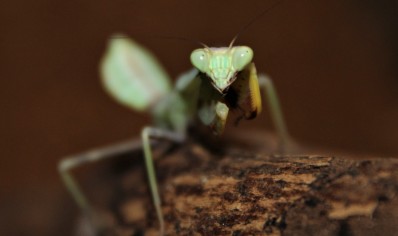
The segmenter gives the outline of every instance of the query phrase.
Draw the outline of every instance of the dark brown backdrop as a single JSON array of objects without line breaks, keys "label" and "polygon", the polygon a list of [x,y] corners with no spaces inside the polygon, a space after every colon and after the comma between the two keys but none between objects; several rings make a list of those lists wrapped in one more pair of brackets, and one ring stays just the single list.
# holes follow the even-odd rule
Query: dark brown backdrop
[{"label": "dark brown backdrop", "polygon": [[[39,0],[35,1],[1,1],[0,6],[0,51],[1,105],[0,128],[1,132],[0,187],[0,235],[69,235],[72,228],[70,218],[77,210],[61,185],[56,170],[57,161],[63,156],[137,135],[141,127],[149,122],[149,117],[128,110],[111,101],[99,85],[98,62],[104,50],[108,36],[115,32],[125,32],[155,52],[172,76],[190,68],[188,53],[198,45],[177,40],[167,40],[155,35],[184,37],[217,46],[228,44],[234,35],[255,15],[272,5],[274,1],[229,1],[228,6],[222,1],[138,1],[134,0],[98,1],[60,1]],[[259,19],[239,38],[238,43],[250,45],[254,49],[257,68],[273,76],[281,98],[291,132],[300,142],[375,156],[398,156],[398,91],[397,1],[373,1],[341,0],[335,1],[286,1]],[[264,115],[251,124],[269,130],[268,116]]]}]

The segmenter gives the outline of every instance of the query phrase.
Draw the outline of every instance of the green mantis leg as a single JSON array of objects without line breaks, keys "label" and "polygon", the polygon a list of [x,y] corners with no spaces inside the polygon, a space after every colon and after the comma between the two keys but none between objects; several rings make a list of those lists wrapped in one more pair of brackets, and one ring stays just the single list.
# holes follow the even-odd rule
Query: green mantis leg
[{"label": "green mantis leg", "polygon": [[276,90],[270,78],[264,75],[259,75],[259,85],[263,90],[266,96],[266,101],[267,99],[270,109],[271,113],[271,117],[278,135],[279,137],[279,143],[278,148],[281,153],[285,152],[289,145],[291,139],[289,134],[287,128],[283,115],[282,111]]},{"label": "green mantis leg", "polygon": [[178,133],[156,128],[150,127],[145,127],[141,133],[144,151],[144,155],[150,187],[152,194],[154,204],[159,222],[160,226],[160,235],[164,235],[165,228],[164,223],[163,215],[161,207],[161,202],[156,176],[155,170],[153,162],[153,157],[151,147],[150,138],[165,139],[171,140],[177,142],[182,142],[185,138],[183,134]]},{"label": "green mantis leg", "polygon": [[95,228],[101,227],[100,219],[95,219],[97,218],[95,214],[91,205],[81,190],[79,186],[73,177],[71,172],[73,169],[85,164],[95,162],[109,158],[114,157],[120,154],[139,149],[141,148],[141,143],[136,141],[131,140],[125,142],[114,145],[100,149],[65,158],[59,162],[58,170],[64,183],[74,199],[78,205],[86,215],[88,215]]}]

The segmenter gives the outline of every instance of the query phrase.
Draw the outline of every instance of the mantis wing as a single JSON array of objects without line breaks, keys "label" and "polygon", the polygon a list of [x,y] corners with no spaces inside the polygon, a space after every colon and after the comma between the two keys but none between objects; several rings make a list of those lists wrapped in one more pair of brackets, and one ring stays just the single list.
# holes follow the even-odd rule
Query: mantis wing
[{"label": "mantis wing", "polygon": [[103,84],[110,95],[120,103],[136,110],[143,111],[148,109],[155,104],[167,94],[171,91],[170,78],[163,68],[153,55],[143,47],[132,40],[122,36],[116,36],[111,39],[109,43],[108,49],[102,61],[100,70]]}]

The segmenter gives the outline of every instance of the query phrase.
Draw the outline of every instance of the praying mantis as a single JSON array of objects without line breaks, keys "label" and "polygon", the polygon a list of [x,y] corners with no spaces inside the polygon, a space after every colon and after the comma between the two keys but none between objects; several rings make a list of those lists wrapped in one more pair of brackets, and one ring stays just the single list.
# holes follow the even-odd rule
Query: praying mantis
[{"label": "praying mantis", "polygon": [[[161,65],[149,51],[135,41],[124,36],[115,36],[110,41],[107,51],[100,65],[102,82],[107,92],[118,102],[134,110],[144,112],[150,112],[154,120],[154,125],[146,127],[141,131],[142,146],[152,198],[159,224],[160,235],[164,234],[165,226],[151,147],[151,138],[163,138],[182,144],[188,135],[187,127],[196,121],[208,126],[214,135],[221,135],[224,130],[230,109],[239,114],[237,121],[253,119],[262,111],[262,103],[261,92],[263,92],[269,104],[272,119],[279,137],[279,145],[282,150],[289,140],[288,132],[283,117],[276,92],[271,80],[266,75],[258,75],[253,61],[253,50],[247,46],[233,46],[236,36],[228,47],[213,48],[205,45],[191,53],[190,59],[194,69],[182,74],[177,80],[173,89],[169,77]],[[63,181],[81,209],[90,214],[92,210],[91,206],[71,174],[72,169],[85,163],[103,159],[115,152],[125,151],[134,147],[128,143],[124,143],[117,146],[64,159],[59,163],[59,170]]]}]

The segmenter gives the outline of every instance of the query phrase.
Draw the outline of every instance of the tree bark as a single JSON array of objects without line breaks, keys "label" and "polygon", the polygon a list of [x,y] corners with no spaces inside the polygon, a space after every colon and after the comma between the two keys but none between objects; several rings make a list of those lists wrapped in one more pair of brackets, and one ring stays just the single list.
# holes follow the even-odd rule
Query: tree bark
[{"label": "tree bark", "polygon": [[[358,159],[320,155],[277,155],[257,154],[237,149],[227,148],[225,152],[215,152],[191,142],[172,149],[156,148],[156,156],[163,156],[156,159],[156,165],[167,235],[348,235],[398,235],[398,159],[386,158]],[[118,163],[112,166],[111,176],[112,181],[108,184],[97,184],[102,190],[92,190],[90,198],[95,200],[99,196],[106,196],[104,201],[96,203],[107,218],[107,230],[105,234],[116,235],[157,235],[158,223],[147,186],[142,158],[130,158],[134,156],[143,156],[139,153],[121,156]]]}]

